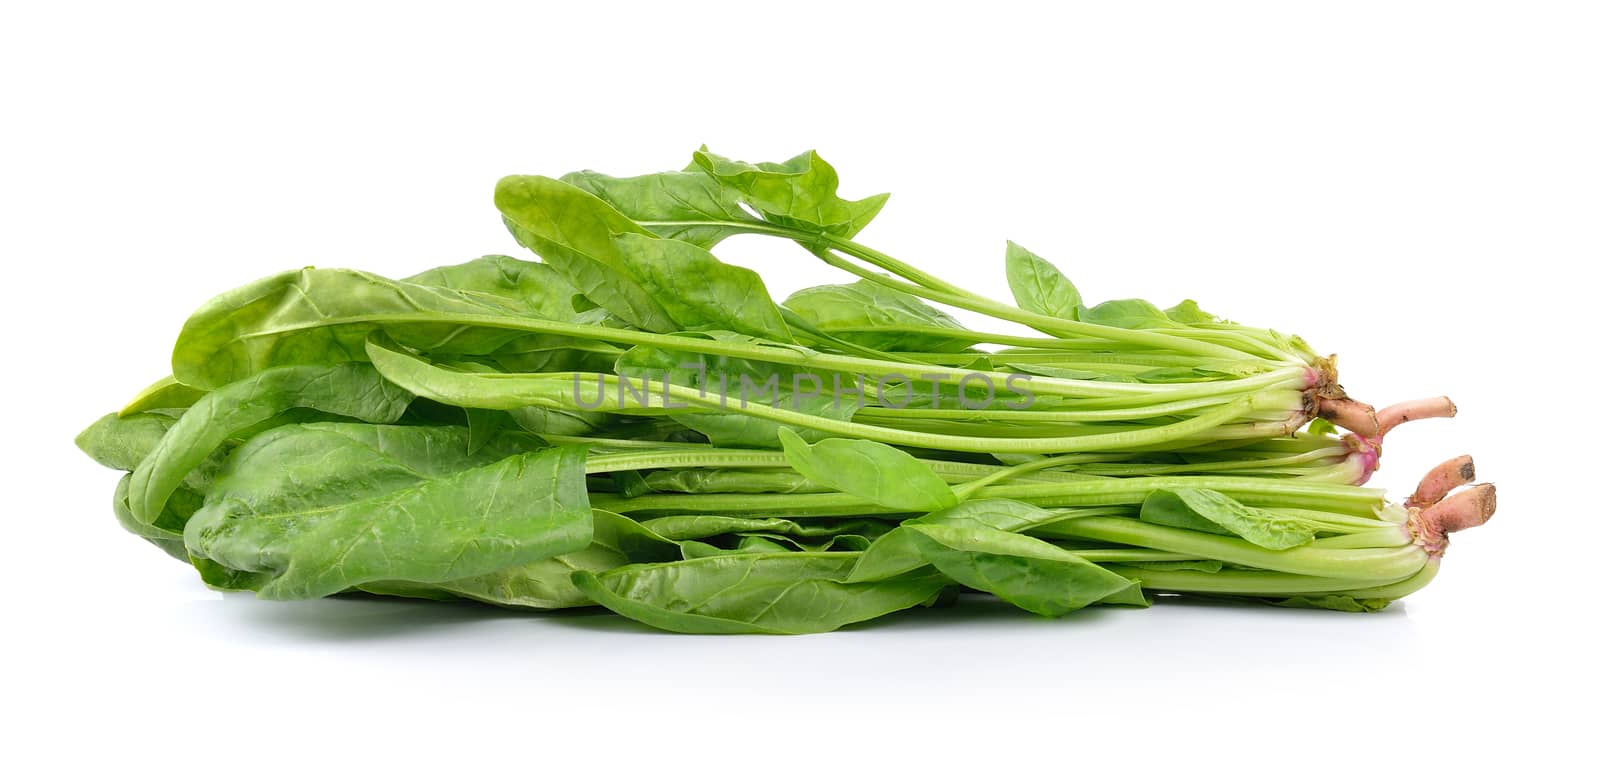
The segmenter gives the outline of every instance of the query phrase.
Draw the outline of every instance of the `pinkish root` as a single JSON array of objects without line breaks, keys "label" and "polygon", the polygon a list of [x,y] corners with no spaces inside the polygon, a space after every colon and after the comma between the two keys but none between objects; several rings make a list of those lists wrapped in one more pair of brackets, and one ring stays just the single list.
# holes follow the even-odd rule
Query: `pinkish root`
[{"label": "pinkish root", "polygon": [[1317,415],[1326,420],[1357,435],[1365,437],[1374,437],[1381,436],[1381,427],[1377,413],[1371,405],[1348,398],[1319,399]]},{"label": "pinkish root", "polygon": [[1422,547],[1433,557],[1440,557],[1448,545],[1448,534],[1483,524],[1493,515],[1496,507],[1496,490],[1492,484],[1478,485],[1450,496],[1439,503],[1424,509],[1412,509],[1409,524],[1415,543]]},{"label": "pinkish root", "polygon": [[1378,436],[1382,436],[1401,424],[1416,420],[1430,418],[1452,417],[1456,415],[1456,406],[1448,397],[1440,396],[1431,398],[1406,401],[1389,406],[1377,412]]},{"label": "pinkish root", "polygon": [[1470,455],[1462,455],[1440,464],[1427,473],[1417,487],[1415,491],[1405,502],[1406,508],[1423,509],[1431,507],[1444,498],[1450,491],[1474,481],[1475,477],[1474,461]]}]

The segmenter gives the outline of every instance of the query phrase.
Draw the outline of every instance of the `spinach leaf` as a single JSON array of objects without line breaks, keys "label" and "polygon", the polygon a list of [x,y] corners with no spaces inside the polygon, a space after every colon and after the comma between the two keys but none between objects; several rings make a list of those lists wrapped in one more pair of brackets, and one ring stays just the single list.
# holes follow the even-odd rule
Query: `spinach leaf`
[{"label": "spinach leaf", "polygon": [[177,421],[177,417],[166,412],[138,412],[126,416],[116,413],[106,414],[76,436],[75,443],[80,450],[102,466],[125,471],[133,471],[160,443],[161,439]]},{"label": "spinach leaf", "polygon": [[703,147],[694,154],[694,165],[721,184],[738,193],[743,201],[759,212],[770,222],[783,226],[847,238],[854,236],[877,214],[888,198],[888,194],[880,194],[857,201],[848,201],[837,196],[838,178],[836,171],[812,150],[780,163],[767,162],[754,164],[735,161],[711,153]]},{"label": "spinach leaf", "polygon": [[398,581],[437,584],[484,575],[582,549],[590,543],[594,528],[585,485],[583,448],[569,447],[501,455],[521,448],[510,434],[477,454],[469,454],[467,431],[461,427],[336,424],[294,424],[260,434],[237,449],[183,533],[188,551],[235,573],[230,584],[272,599],[321,597],[370,582]]},{"label": "spinach leaf", "polygon": [[876,581],[915,570],[927,564],[917,540],[906,526],[924,524],[991,528],[1010,532],[1021,531],[1070,517],[1071,513],[1054,512],[1021,502],[1005,499],[974,499],[921,517],[907,520],[898,527],[876,539],[854,567],[848,581]]},{"label": "spinach leaf", "polygon": [[785,306],[823,332],[855,344],[879,350],[939,353],[963,351],[970,347],[971,338],[966,329],[952,317],[908,294],[867,281],[860,281],[846,285],[825,285],[799,290],[786,299]]},{"label": "spinach leaf", "polygon": [[207,394],[184,413],[133,471],[129,502],[134,518],[149,524],[160,514],[168,497],[191,471],[197,468],[231,436],[294,408],[308,408],[376,423],[398,421],[411,401],[411,395],[382,378],[369,364],[349,363],[327,366],[301,366],[270,369]]},{"label": "spinach leaf", "polygon": [[641,287],[655,299],[679,328],[686,330],[728,330],[778,341],[792,342],[793,338],[776,303],[772,301],[760,276],[754,271],[722,263],[709,252],[688,242],[625,233],[617,236],[617,246],[625,263],[638,278]]},{"label": "spinach leaf", "polygon": [[145,388],[118,413],[123,416],[155,410],[188,408],[206,392],[178,382],[174,377],[169,375]]},{"label": "spinach leaf", "polygon": [[1123,299],[1106,301],[1092,307],[1081,308],[1077,316],[1080,321],[1107,326],[1128,329],[1151,329],[1174,328],[1183,326],[1169,319],[1159,308],[1147,301],[1139,299]]},{"label": "spinach leaf", "polygon": [[594,601],[619,614],[665,630],[688,633],[761,633],[794,634],[824,632],[921,604],[932,598],[947,582],[931,571],[874,583],[845,584],[843,580],[857,556],[850,552],[779,552],[745,552],[666,563],[630,565],[600,574],[578,572],[572,581]]},{"label": "spinach leaf", "polygon": [[370,332],[382,328],[403,345],[442,354],[488,354],[524,332],[440,323],[382,324],[381,317],[392,314],[441,313],[528,315],[535,303],[514,304],[487,292],[472,292],[400,282],[358,271],[307,268],[271,276],[220,295],[199,308],[184,325],[174,349],[172,367],[178,381],[200,389],[215,389],[275,366],[322,365],[365,360],[364,341]]},{"label": "spinach leaf", "polygon": [[1135,585],[1130,580],[1051,544],[1026,535],[983,526],[920,523],[905,526],[918,543],[922,556],[944,575],[968,587],[993,594],[1031,612],[1049,617],[1056,617],[1087,606]]},{"label": "spinach leaf", "polygon": [[697,169],[688,171],[668,172],[624,178],[618,178],[586,170],[565,175],[560,180],[597,196],[648,230],[664,238],[681,240],[708,249],[729,236],[763,225],[762,221],[748,213],[741,206],[742,194]]},{"label": "spinach leaf", "polygon": [[953,507],[957,502],[956,495],[942,479],[919,460],[902,450],[869,440],[829,438],[812,445],[785,427],[779,433],[785,456],[794,468],[809,479],[830,489],[844,492],[881,506],[903,511],[925,512]]},{"label": "spinach leaf", "polygon": [[367,592],[427,597],[427,592],[510,607],[552,609],[595,605],[572,582],[572,575],[578,571],[601,572],[636,562],[672,561],[683,557],[678,545],[647,530],[629,518],[596,508],[592,513],[594,520],[594,534],[590,545],[579,550],[491,573],[432,585],[406,582],[386,582],[363,584],[359,588]]},{"label": "spinach leaf", "polygon": [[1031,312],[1068,320],[1076,320],[1082,300],[1078,290],[1055,266],[1019,245],[1008,241],[1006,255],[1006,276],[1018,307]]},{"label": "spinach leaf", "polygon": [[543,319],[563,321],[577,321],[581,316],[573,307],[573,300],[580,292],[564,279],[551,266],[500,255],[490,255],[459,264],[434,268],[404,279],[404,283],[453,290],[467,298],[488,306],[503,305],[509,310]]},{"label": "spinach leaf", "polygon": [[181,487],[169,498],[166,509],[153,523],[147,524],[134,519],[128,507],[127,496],[131,475],[124,475],[117,484],[113,498],[113,512],[119,524],[127,531],[147,541],[178,560],[189,563],[189,555],[183,543],[182,532],[183,525],[202,504],[203,497],[191,488]]},{"label": "spinach leaf", "polygon": [[1143,501],[1139,518],[1148,522],[1210,533],[1238,536],[1255,545],[1272,550],[1283,550],[1309,543],[1315,539],[1316,527],[1310,521],[1245,505],[1222,493],[1200,488],[1160,489],[1152,492]]},{"label": "spinach leaf", "polygon": [[636,327],[655,332],[672,332],[679,328],[659,302],[630,269],[616,237],[623,234],[650,234],[598,197],[563,182],[543,176],[511,176],[498,181],[493,199],[517,242],[539,254],[587,298]]}]

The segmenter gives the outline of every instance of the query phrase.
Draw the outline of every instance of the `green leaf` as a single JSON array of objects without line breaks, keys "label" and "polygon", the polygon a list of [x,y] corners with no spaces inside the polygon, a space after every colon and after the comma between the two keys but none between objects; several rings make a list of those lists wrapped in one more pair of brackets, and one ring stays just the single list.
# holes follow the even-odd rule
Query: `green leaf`
[{"label": "green leaf", "polygon": [[925,559],[946,576],[970,588],[991,593],[1026,610],[1048,617],[1056,617],[1087,606],[1134,586],[1130,580],[1076,556],[1065,550],[1030,536],[982,526],[962,526],[921,523],[907,526]]},{"label": "green leaf", "polygon": [[1305,520],[1245,505],[1224,494],[1206,488],[1156,489],[1145,498],[1140,511],[1140,519],[1147,522],[1204,532],[1238,536],[1255,545],[1272,550],[1282,550],[1310,543],[1315,537],[1315,525]]},{"label": "green leaf", "polygon": [[937,353],[965,351],[970,345],[969,331],[952,317],[912,296],[868,281],[860,281],[846,285],[825,285],[799,290],[785,301],[785,306],[823,332],[849,342],[883,351],[904,351]]},{"label": "green leaf", "polygon": [[1045,510],[1033,505],[1007,499],[974,499],[921,517],[907,520],[898,527],[876,539],[853,569],[848,581],[877,581],[918,569],[928,564],[915,539],[905,525],[926,524],[990,528],[1012,532],[1020,531],[1063,519],[1072,515]]},{"label": "green leaf", "polygon": [[1008,240],[1006,255],[1006,277],[1018,307],[1031,312],[1068,320],[1076,320],[1082,301],[1078,290],[1054,265],[1017,244]]},{"label": "green leaf", "polygon": [[698,170],[660,173],[624,178],[618,178],[586,170],[565,175],[560,180],[597,196],[648,230],[664,238],[681,240],[709,249],[730,235],[747,231],[750,225],[760,226],[763,222],[741,208],[742,193],[720,183],[712,177]]},{"label": "green leaf", "polygon": [[767,162],[752,164],[732,160],[711,153],[703,147],[694,154],[694,165],[723,185],[739,194],[743,201],[759,212],[769,221],[783,226],[847,238],[854,236],[876,215],[888,198],[886,193],[855,201],[842,200],[837,194],[839,180],[836,171],[812,150],[780,163]]},{"label": "green leaf", "polygon": [[1318,417],[1313,419],[1304,429],[1305,434],[1315,436],[1336,436],[1339,431],[1337,426],[1323,418]]},{"label": "green leaf", "polygon": [[382,378],[369,364],[346,363],[328,366],[275,367],[207,394],[177,420],[134,471],[129,501],[134,518],[150,524],[161,512],[169,495],[231,436],[294,408],[307,408],[375,423],[398,421],[411,401],[411,395]]},{"label": "green leaf", "polygon": [[1195,301],[1187,299],[1179,304],[1165,310],[1164,315],[1171,320],[1184,324],[1223,324],[1225,321],[1201,309]]},{"label": "green leaf", "polygon": [[533,302],[517,305],[488,292],[472,292],[400,282],[362,272],[345,270],[307,269],[277,274],[223,294],[206,303],[186,321],[174,349],[172,366],[175,377],[185,385],[213,390],[273,367],[291,365],[323,365],[365,360],[364,343],[369,333],[381,328],[405,346],[441,354],[487,354],[524,333],[516,331],[442,323],[382,323],[385,315],[443,313],[507,316],[530,315]]},{"label": "green leaf", "polygon": [[572,321],[579,317],[573,306],[573,298],[579,295],[579,291],[564,279],[551,266],[501,255],[490,255],[459,264],[434,268],[404,279],[404,283],[454,290],[465,297],[485,305],[503,305],[509,310],[542,319]]},{"label": "green leaf", "polygon": [[235,583],[271,599],[317,598],[370,582],[398,581],[437,584],[496,572],[585,548],[594,534],[583,471],[585,451],[577,446],[503,455],[519,449],[516,438],[506,435],[477,454],[469,454],[467,430],[451,426],[385,426],[327,423],[289,425],[260,434],[236,450],[184,532],[185,544],[192,554],[252,579]]},{"label": "green leaf", "polygon": [[809,479],[832,490],[842,491],[879,505],[900,511],[927,512],[956,506],[957,498],[949,486],[923,463],[904,451],[869,440],[829,438],[812,445],[785,427],[779,433],[785,456],[794,468]]},{"label": "green leaf", "polygon": [[166,412],[138,412],[126,416],[114,413],[103,416],[81,432],[74,441],[79,449],[102,466],[125,471],[134,470],[160,443],[161,439],[179,419]]},{"label": "green leaf", "polygon": [[1290,608],[1312,608],[1357,613],[1381,611],[1392,602],[1388,599],[1361,599],[1340,595],[1295,597],[1272,601],[1272,605]]},{"label": "green leaf", "polygon": [[875,583],[842,583],[857,555],[850,552],[747,552],[664,563],[627,566],[599,574],[577,572],[572,580],[589,598],[617,613],[658,628],[683,633],[760,633],[793,634],[824,632],[921,604],[936,595],[946,582],[932,571]]},{"label": "green leaf", "polygon": [[493,196],[508,228],[519,243],[540,255],[583,295],[634,326],[654,332],[673,332],[679,327],[629,267],[617,237],[624,234],[651,234],[596,196],[563,182],[543,176],[513,176],[500,179]]},{"label": "green leaf", "polygon": [[594,535],[590,545],[580,550],[492,573],[433,585],[413,583],[391,582],[361,585],[361,590],[417,596],[429,592],[507,607],[549,609],[595,605],[572,583],[572,575],[578,571],[601,572],[636,562],[674,561],[682,556],[678,544],[655,535],[627,517],[596,508],[593,512]]},{"label": "green leaf", "polygon": [[623,260],[647,293],[656,300],[679,328],[686,330],[727,330],[778,341],[792,342],[793,338],[776,303],[772,301],[759,274],[747,269],[722,263],[706,250],[687,242],[626,233],[618,236],[618,248]]},{"label": "green leaf", "polygon": [[133,518],[127,504],[127,494],[131,475],[124,475],[117,484],[113,498],[113,512],[119,524],[127,531],[147,541],[178,560],[189,563],[189,556],[183,543],[182,532],[184,524],[202,504],[203,498],[198,492],[186,486],[178,488],[170,498],[162,514],[151,524],[142,523]]},{"label": "green leaf", "polygon": [[163,409],[186,408],[195,403],[205,392],[180,383],[174,377],[169,375],[145,388],[118,413],[123,416],[129,416],[137,413]]},{"label": "green leaf", "polygon": [[1170,319],[1158,308],[1147,301],[1138,299],[1123,299],[1103,302],[1093,307],[1080,309],[1078,317],[1080,321],[1106,326],[1128,329],[1148,329],[1173,328],[1181,326]]}]

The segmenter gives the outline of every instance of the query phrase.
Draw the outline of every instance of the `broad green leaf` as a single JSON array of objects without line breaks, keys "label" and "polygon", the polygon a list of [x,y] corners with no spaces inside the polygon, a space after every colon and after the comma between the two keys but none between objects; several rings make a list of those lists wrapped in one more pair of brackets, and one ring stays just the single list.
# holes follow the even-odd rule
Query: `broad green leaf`
[{"label": "broad green leaf", "polygon": [[942,352],[965,351],[972,343],[968,331],[954,318],[910,295],[867,281],[859,281],[848,285],[825,285],[799,290],[785,301],[785,306],[823,332],[849,342],[883,351]]},{"label": "broad green leaf", "polygon": [[827,632],[848,624],[871,619],[926,602],[942,589],[946,581],[931,571],[875,583],[845,584],[843,580],[857,556],[850,552],[748,552],[665,563],[632,565],[597,574],[577,572],[573,582],[594,601],[620,614],[658,628],[683,633],[760,633],[793,634]]},{"label": "broad green leaf", "polygon": [[679,326],[629,267],[617,237],[623,234],[651,234],[598,197],[563,182],[543,176],[513,176],[500,179],[493,196],[508,228],[519,243],[540,255],[587,298],[633,325],[654,332],[672,332]]},{"label": "broad green leaf", "polygon": [[921,523],[907,526],[925,559],[946,576],[970,588],[991,593],[1026,610],[1048,617],[1056,617],[1087,606],[1135,586],[1130,580],[1041,540],[1025,535],[982,526],[962,526]]},{"label": "broad green leaf", "polygon": [[505,434],[478,454],[469,454],[467,431],[461,427],[323,423],[289,425],[260,434],[236,450],[183,533],[188,551],[251,580],[231,583],[272,599],[317,598],[367,583],[397,581],[436,584],[484,575],[582,549],[590,543],[593,527],[583,472],[584,449],[571,446],[521,454],[517,438]]},{"label": "broad green leaf", "polygon": [[174,349],[172,366],[176,380],[198,389],[216,389],[273,367],[291,365],[323,365],[365,360],[364,342],[370,332],[381,328],[405,346],[441,354],[487,354],[523,334],[517,331],[443,323],[383,323],[383,316],[440,313],[510,316],[529,316],[532,303],[518,305],[486,292],[472,292],[400,282],[357,271],[309,268],[275,275],[220,295],[203,305],[185,324]]},{"label": "broad green leaf", "polygon": [[1140,519],[1147,522],[1205,532],[1238,536],[1255,545],[1272,550],[1283,550],[1313,542],[1316,531],[1315,524],[1302,519],[1245,505],[1222,493],[1207,489],[1194,488],[1156,489],[1145,498],[1140,511]]},{"label": "broad green leaf", "polygon": [[565,175],[560,180],[597,196],[646,229],[664,238],[681,240],[708,249],[727,237],[762,225],[762,221],[741,208],[741,193],[720,183],[712,177],[698,170],[661,173],[619,178],[586,170]]},{"label": "broad green leaf", "polygon": [[1168,318],[1160,309],[1147,301],[1139,299],[1123,299],[1102,302],[1096,306],[1081,308],[1078,315],[1080,321],[1106,326],[1128,329],[1149,329],[1172,328],[1183,326]]},{"label": "broad green leaf", "polygon": [[179,421],[177,417],[166,412],[139,412],[123,416],[115,412],[103,416],[81,432],[74,441],[78,448],[102,466],[123,471],[132,471],[160,444],[161,438]]},{"label": "broad green leaf", "polygon": [[812,446],[788,428],[783,428],[779,433],[785,456],[794,468],[809,479],[832,490],[842,491],[879,505],[900,511],[927,512],[949,508],[957,505],[957,498],[948,485],[922,462],[904,451],[869,440],[835,438],[824,439]]},{"label": "broad green leaf", "polygon": [[1078,290],[1055,266],[1019,245],[1008,241],[1006,255],[1006,277],[1018,307],[1031,312],[1067,320],[1076,320],[1082,300]]},{"label": "broad green leaf", "polygon": [[679,546],[644,529],[637,523],[621,515],[597,509],[593,513],[595,533],[589,546],[579,550],[496,572],[433,585],[390,582],[360,585],[363,591],[426,597],[430,594],[467,599],[508,607],[551,609],[595,605],[572,583],[572,575],[578,571],[601,572],[636,562],[672,561],[682,557]]},{"label": "broad green leaf", "polygon": [[841,199],[837,193],[839,180],[836,171],[812,150],[780,163],[767,162],[752,164],[732,160],[713,154],[703,148],[694,154],[694,165],[731,190],[737,191],[744,202],[759,212],[769,221],[783,226],[847,238],[854,236],[876,215],[888,198],[886,193],[856,201]]},{"label": "broad green leaf", "polygon": [[196,469],[233,435],[294,408],[306,408],[375,423],[398,421],[411,401],[411,395],[383,379],[369,364],[346,363],[328,366],[305,366],[274,368],[211,392],[186,411],[134,470],[128,501],[135,519],[150,524],[163,510],[167,497]]},{"label": "broad green leaf", "polygon": [[640,286],[656,300],[679,328],[686,330],[727,330],[778,341],[792,342],[793,338],[776,303],[772,301],[759,274],[747,269],[722,263],[706,250],[687,242],[626,233],[616,237],[623,262],[638,279]]},{"label": "broad green leaf", "polygon": [[144,389],[119,411],[120,416],[128,416],[142,412],[163,409],[187,408],[197,401],[205,392],[178,382],[174,377],[169,375],[153,383]]},{"label": "broad green leaf", "polygon": [[573,307],[573,299],[580,292],[564,279],[551,266],[500,255],[490,255],[459,264],[434,268],[404,279],[403,283],[450,289],[486,305],[502,304],[510,309],[541,319],[573,321],[579,316]]},{"label": "broad green leaf", "polygon": [[1165,310],[1164,315],[1173,321],[1185,324],[1225,324],[1225,321],[1201,309],[1194,300],[1184,300],[1179,304]]},{"label": "broad green leaf", "polygon": [[189,556],[183,542],[182,531],[184,524],[202,504],[203,498],[200,493],[186,486],[181,487],[170,497],[162,514],[151,524],[142,523],[133,518],[127,504],[127,493],[131,475],[124,475],[117,484],[113,499],[113,512],[119,524],[127,531],[158,547],[171,556],[187,563]]},{"label": "broad green leaf", "polygon": [[876,581],[905,573],[927,565],[917,541],[905,526],[919,524],[983,527],[1015,532],[1054,522],[1072,516],[1070,512],[1054,512],[1021,502],[1005,499],[974,499],[921,517],[903,521],[902,525],[876,539],[853,569],[848,581]]}]

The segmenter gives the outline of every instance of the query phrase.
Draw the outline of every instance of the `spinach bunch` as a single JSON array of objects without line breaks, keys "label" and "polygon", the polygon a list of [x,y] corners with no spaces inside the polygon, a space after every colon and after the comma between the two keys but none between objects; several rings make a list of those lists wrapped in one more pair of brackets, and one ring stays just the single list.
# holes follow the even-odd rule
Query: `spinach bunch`
[{"label": "spinach bunch", "polygon": [[[1333,364],[1297,337],[1226,321],[1187,301],[1165,309],[1137,298],[1089,304],[1055,265],[1014,243],[1003,254],[1012,303],[983,297],[855,240],[888,197],[841,198],[836,170],[812,152],[778,163],[742,163],[700,149],[685,170],[623,178],[592,172],[501,179],[494,201],[513,237],[543,260],[494,255],[396,280],[359,270],[304,268],[267,277],[205,302],[179,331],[168,375],[77,437],[88,456],[123,473],[112,506],[122,527],[194,567],[206,585],[277,599],[308,599],[352,592],[538,609],[598,606],[662,629],[684,632],[814,633],[980,593],[1050,618],[1095,605],[1144,607],[1158,594],[1189,593],[1346,610],[1375,610],[1430,581],[1450,532],[1481,523],[1494,509],[1492,485],[1446,495],[1474,479],[1470,458],[1441,464],[1402,507],[1364,485],[1394,424],[1454,412],[1447,400],[1424,400],[1377,411],[1345,395]],[[758,272],[723,263],[710,250],[732,235],[778,237],[856,278],[773,299]],[[970,329],[930,302],[1028,326],[1035,336]]]}]

